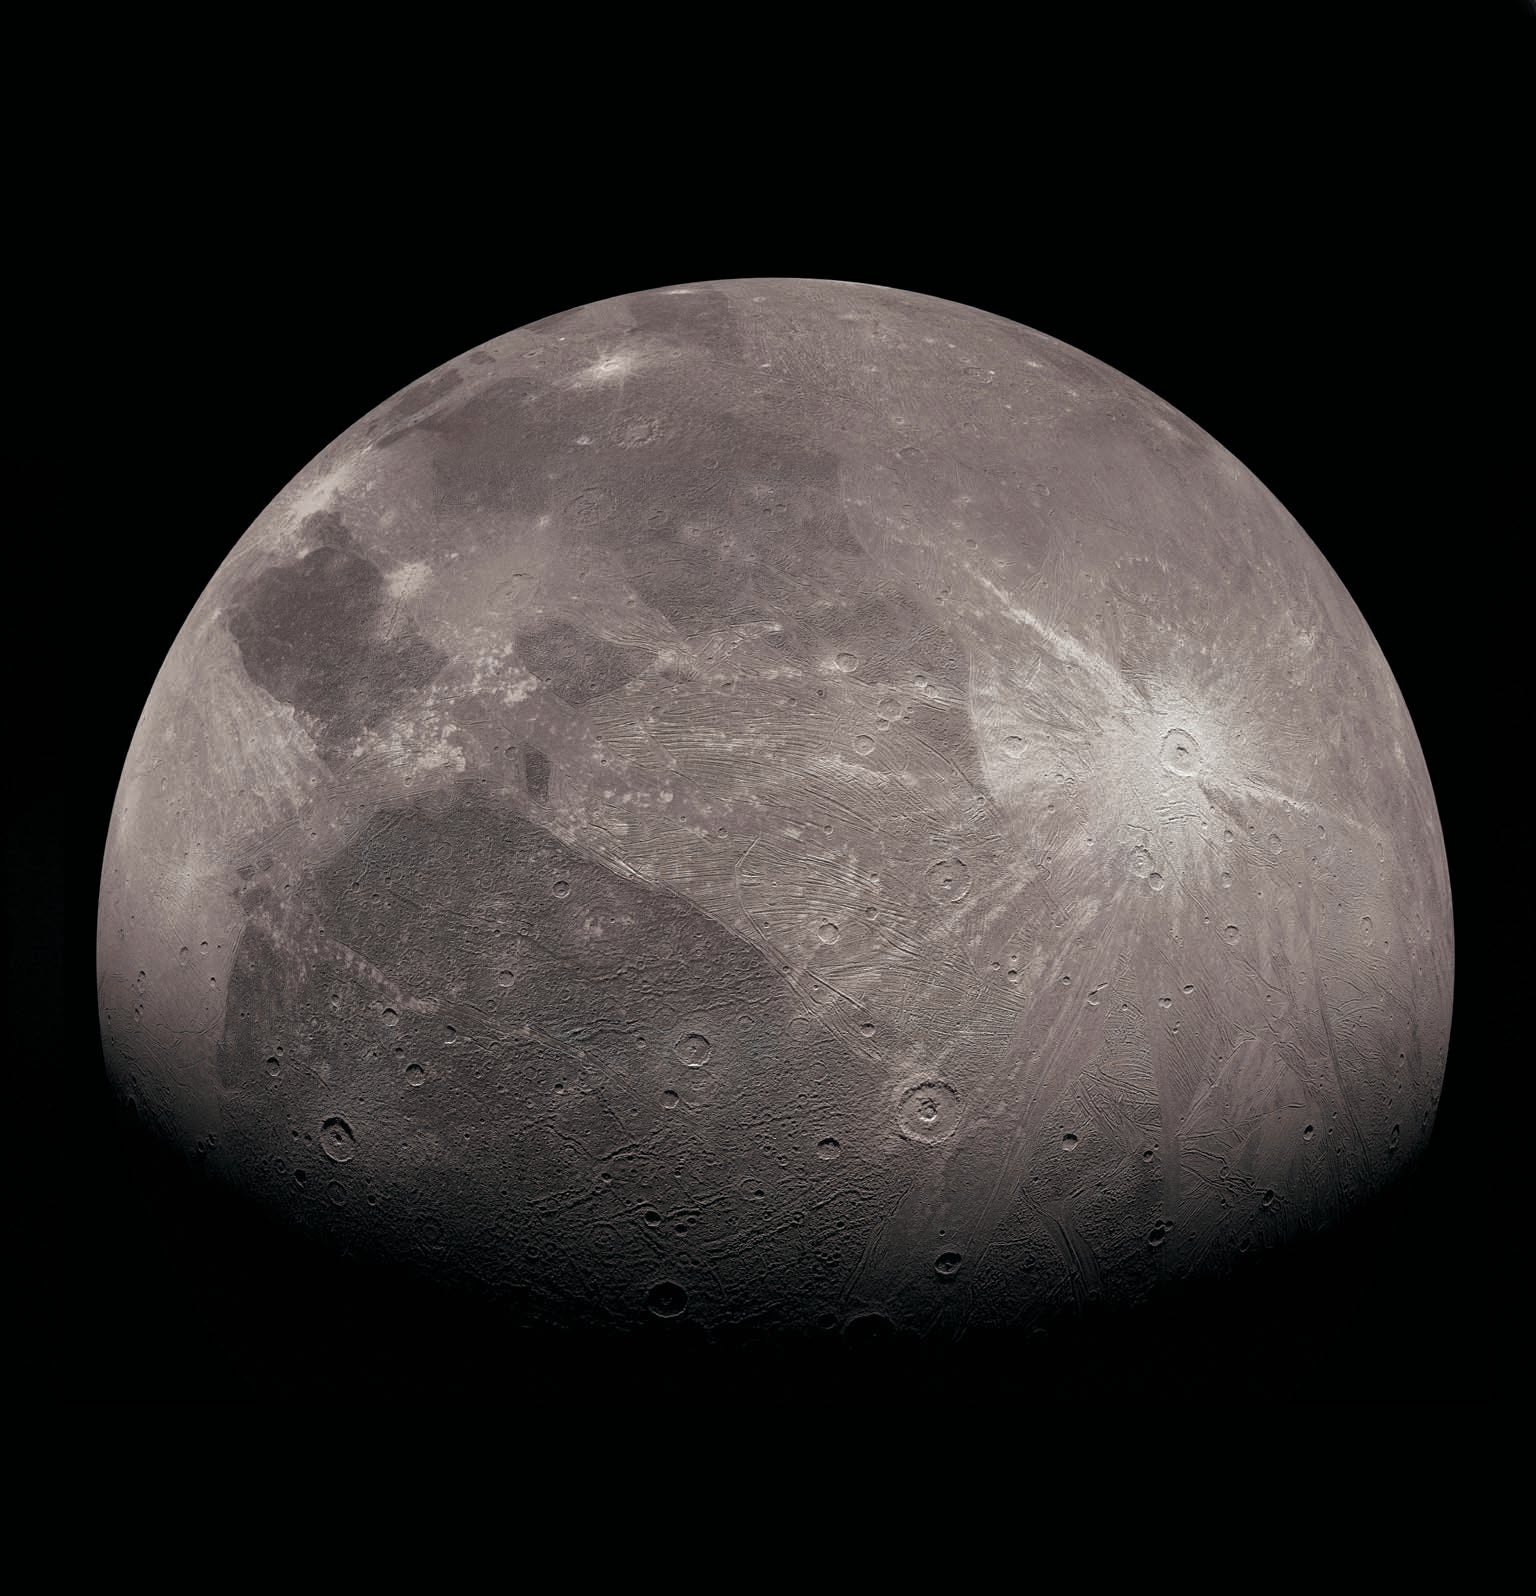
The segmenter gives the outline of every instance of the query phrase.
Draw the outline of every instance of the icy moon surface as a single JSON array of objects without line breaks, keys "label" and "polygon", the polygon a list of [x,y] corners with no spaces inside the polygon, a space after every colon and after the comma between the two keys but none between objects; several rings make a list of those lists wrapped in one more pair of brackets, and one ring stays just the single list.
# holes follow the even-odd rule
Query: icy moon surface
[{"label": "icy moon surface", "polygon": [[357,422],[294,480],[234,546],[173,643],[128,750],[105,850],[97,934],[100,1017],[110,1079],[143,1117],[235,1185],[349,1247],[490,1290],[533,1323],[839,1326],[876,1314],[902,1326],[1017,1324],[1077,1302],[1122,1301],[1326,1222],[1382,1187],[1431,1135],[1452,1013],[1453,932],[1445,853],[1423,754],[1385,659],[1334,572],[1279,502],[1213,439],[1138,384],[1061,342],[979,310],[885,287],[812,280],[730,280],[620,296],[520,329],[453,360]]}]

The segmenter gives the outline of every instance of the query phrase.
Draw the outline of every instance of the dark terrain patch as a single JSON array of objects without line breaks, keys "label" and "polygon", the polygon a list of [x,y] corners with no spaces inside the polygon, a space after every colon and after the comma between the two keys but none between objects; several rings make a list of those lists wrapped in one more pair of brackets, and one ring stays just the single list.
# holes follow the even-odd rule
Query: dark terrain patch
[{"label": "dark terrain patch", "polygon": [[864,550],[851,530],[840,492],[840,460],[834,452],[776,433],[753,418],[726,412],[699,419],[679,440],[648,452],[642,504],[608,522],[601,534],[640,596],[684,632],[805,609],[839,586],[840,559],[862,559]]},{"label": "dark terrain patch", "polygon": [[411,432],[415,426],[410,418],[462,384],[462,375],[456,370],[451,369],[437,375],[427,378],[404,391],[388,410],[374,425],[389,429],[375,440],[374,448],[387,448]]},{"label": "dark terrain patch", "polygon": [[346,550],[355,549],[355,540],[338,513],[331,511],[319,511],[305,518],[300,531],[307,542],[317,546],[326,546]]},{"label": "dark terrain patch", "polygon": [[518,656],[552,693],[572,706],[581,707],[639,675],[654,656],[649,650],[614,644],[563,621],[554,621],[518,637]]},{"label": "dark terrain patch", "polygon": [[551,770],[551,764],[547,754],[536,748],[528,747],[523,750],[524,777],[525,787],[528,797],[537,803],[547,802]]},{"label": "dark terrain patch", "polygon": [[[863,1123],[880,1094],[863,1087],[854,1062],[822,1036],[797,1040],[787,1025],[799,1007],[764,955],[677,895],[620,875],[566,845],[471,782],[444,808],[404,807],[377,813],[334,859],[303,875],[279,922],[248,920],[236,951],[217,1063],[224,1094],[221,1141],[298,1214],[326,1181],[341,1181],[344,1199],[326,1219],[354,1241],[482,1280],[541,1319],[641,1315],[661,1255],[695,1314],[723,1305],[794,1320],[808,1299],[832,1298],[857,1261],[868,1217],[887,1180]],[[805,1260],[801,1220],[813,1201],[827,1222],[815,1262]],[[327,1152],[322,1130],[340,1119],[349,1129],[345,1163]],[[846,1150],[834,1182],[814,1148],[830,1135]]]},{"label": "dark terrain patch", "polygon": [[574,439],[583,432],[586,405],[554,390],[546,380],[522,373],[490,382],[462,402],[447,407],[378,443],[383,448],[408,432],[430,437],[435,504],[441,510],[455,512],[480,508],[506,509],[530,515],[544,510],[554,485],[580,464]]},{"label": "dark terrain patch", "polygon": [[[424,419],[412,430],[430,436],[435,505],[444,513],[491,509],[527,516],[552,514],[566,540],[587,539],[597,556],[615,561],[644,601],[686,633],[814,604],[842,585],[843,563],[865,558],[841,500],[839,456],[831,449],[782,434],[755,415],[681,407],[662,382],[669,425],[643,452],[578,444],[577,439],[611,436],[616,395],[607,388],[560,390],[526,374],[495,381],[466,400]],[[626,379],[630,404],[648,414],[648,378],[643,370]]]},{"label": "dark terrain patch", "polygon": [[636,333],[654,335],[672,342],[697,344],[714,357],[736,360],[743,357],[743,344],[739,319],[730,297],[718,289],[695,288],[685,293],[654,291],[628,296],[625,301]]},{"label": "dark terrain patch", "polygon": [[383,573],[356,549],[338,517],[312,517],[305,525],[320,542],[296,561],[264,569],[228,611],[226,622],[249,680],[320,723],[323,751],[329,756],[341,744],[402,706],[443,668],[447,656],[421,637],[412,619],[398,609],[385,615],[386,591]]}]

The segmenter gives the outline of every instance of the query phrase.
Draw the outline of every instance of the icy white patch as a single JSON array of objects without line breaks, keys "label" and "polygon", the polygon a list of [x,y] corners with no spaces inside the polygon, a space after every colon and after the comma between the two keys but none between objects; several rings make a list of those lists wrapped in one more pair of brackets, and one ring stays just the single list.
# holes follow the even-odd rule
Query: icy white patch
[{"label": "icy white patch", "polygon": [[395,568],[387,578],[388,589],[396,600],[409,599],[422,589],[431,574],[431,567],[424,561],[414,561]]},{"label": "icy white patch", "polygon": [[640,357],[634,352],[625,351],[606,354],[576,374],[571,380],[572,385],[580,386],[603,385],[621,382],[640,367]]},{"label": "icy white patch", "polygon": [[508,644],[503,647],[487,650],[466,661],[467,675],[453,686],[440,688],[443,696],[439,699],[440,684],[434,683],[428,696],[433,708],[484,692],[498,693],[508,706],[523,702],[538,686],[538,678],[515,664],[509,671],[515,652],[514,645]]},{"label": "icy white patch", "polygon": [[1044,639],[1051,651],[1063,662],[1082,669],[1111,699],[1124,698],[1128,691],[1124,680],[1113,666],[1066,634],[1051,626],[1026,607],[1013,603],[1011,595],[984,575],[975,572],[975,579],[1001,601],[1006,614]]},{"label": "icy white patch", "polygon": [[361,464],[362,454],[351,454],[323,473],[296,487],[291,498],[279,508],[292,527],[300,526],[310,515],[333,509],[337,499],[352,485]]},{"label": "icy white patch", "polygon": [[502,695],[504,703],[511,706],[524,701],[538,686],[537,678],[530,673],[520,672],[503,686]]},{"label": "icy white patch", "polygon": [[419,723],[392,726],[387,732],[374,736],[365,744],[361,742],[354,748],[354,757],[380,758],[391,765],[400,764],[417,773],[443,768],[463,773],[467,764],[462,749],[449,739],[459,728],[446,722],[436,726],[424,726]]}]

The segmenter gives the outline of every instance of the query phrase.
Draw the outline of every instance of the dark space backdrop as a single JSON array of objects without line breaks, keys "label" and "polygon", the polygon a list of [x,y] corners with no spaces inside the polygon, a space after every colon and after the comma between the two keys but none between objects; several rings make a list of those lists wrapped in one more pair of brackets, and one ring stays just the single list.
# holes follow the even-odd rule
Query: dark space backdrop
[{"label": "dark space backdrop", "polygon": [[[36,1025],[12,1066],[35,1074],[49,1124],[68,1127],[70,1184],[50,1209],[47,1280],[33,1302],[42,1396],[177,1401],[378,1400],[752,1402],[800,1394],[920,1407],[948,1402],[1483,1400],[1502,1390],[1503,1280],[1492,1163],[1513,1153],[1530,1064],[1494,1028],[1509,994],[1483,834],[1513,802],[1512,744],[1485,736],[1489,588],[1513,580],[1504,552],[1518,526],[1487,508],[1485,483],[1515,439],[1496,381],[1531,374],[1512,287],[1513,151],[1495,115],[1510,83],[1495,56],[1531,41],[1517,29],[1507,41],[1459,41],[1456,114],[1428,77],[1437,41],[1422,41],[1411,72],[1364,55],[1284,93],[1191,72],[1126,109],[1100,144],[1035,124],[1024,104],[978,133],[887,103],[883,131],[820,124],[784,142],[738,143],[724,105],[687,148],[654,135],[618,166],[487,128],[480,152],[410,139],[381,164],[345,126],[265,138],[259,109],[239,136],[207,130],[214,90],[144,105],[102,145],[71,224],[81,239],[57,340],[78,362],[68,414],[74,479],[54,484],[67,518],[30,534],[64,601],[20,618],[24,638],[69,622],[70,680],[89,684],[88,730],[55,719],[53,779],[11,783],[22,810],[8,828],[9,981]],[[1423,743],[1446,835],[1456,913],[1456,1017],[1439,1121],[1422,1165],[1371,1209],[1289,1252],[1249,1255],[1230,1277],[1170,1292],[1142,1312],[1019,1340],[706,1346],[680,1327],[624,1343],[510,1338],[494,1310],[330,1255],[314,1238],[281,1230],[120,1119],[104,1089],[94,995],[95,902],[107,816],[135,720],[176,631],[228,549],[287,480],[351,421],[448,358],[517,325],[599,297],[712,277],[819,275],[898,286],[976,305],[1046,331],[1127,373],[1194,419],[1259,476],[1311,535],[1356,600],[1393,669]]]}]

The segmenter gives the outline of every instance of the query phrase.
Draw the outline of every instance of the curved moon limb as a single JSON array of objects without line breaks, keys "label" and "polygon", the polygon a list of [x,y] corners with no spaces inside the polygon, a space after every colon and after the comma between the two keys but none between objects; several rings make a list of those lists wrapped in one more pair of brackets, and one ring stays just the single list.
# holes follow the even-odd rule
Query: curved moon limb
[{"label": "curved moon limb", "polygon": [[498,1295],[534,1324],[799,1326],[1021,1324],[1077,1303],[1122,1302],[1330,1220],[1382,1188],[1430,1137],[1445,1063],[1454,979],[1450,885],[1433,793],[1414,730],[1380,648],[1327,562],[1263,485],[1185,416],[1088,355],[986,312],[891,288],[813,280],[746,279],[670,287],[586,305],[472,349],[359,420],[282,491],[225,559],[169,651],[128,752],[105,846],[98,924],[99,1012],[110,1079],[145,1119],[247,1192],[351,1246]]}]

